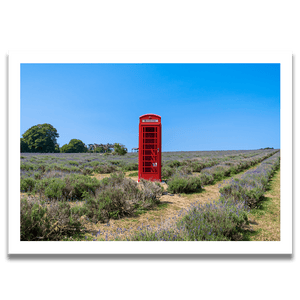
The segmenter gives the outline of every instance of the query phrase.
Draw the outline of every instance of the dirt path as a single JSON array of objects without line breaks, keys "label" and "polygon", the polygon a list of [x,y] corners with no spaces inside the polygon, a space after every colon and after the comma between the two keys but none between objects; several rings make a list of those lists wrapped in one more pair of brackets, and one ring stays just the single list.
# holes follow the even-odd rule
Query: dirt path
[{"label": "dirt path", "polygon": [[[118,220],[110,220],[108,224],[98,223],[96,224],[86,221],[85,226],[93,235],[96,240],[100,239],[113,240],[117,237],[124,239],[135,232],[142,228],[150,227],[152,229],[168,227],[174,225],[178,219],[183,216],[191,204],[198,203],[206,203],[214,200],[218,200],[219,196],[220,196],[219,189],[230,182],[232,178],[237,178],[250,169],[245,171],[227,179],[228,180],[221,181],[213,185],[205,186],[202,192],[191,194],[178,194],[170,195],[172,194],[163,195],[160,199],[161,203],[158,208],[147,212],[135,217],[126,218]],[[99,174],[94,177],[100,179],[109,175],[107,174],[103,175]],[[128,177],[136,181],[137,181],[137,177]],[[167,186],[164,182],[162,185],[166,190]],[[127,172],[126,176],[133,172]]]}]

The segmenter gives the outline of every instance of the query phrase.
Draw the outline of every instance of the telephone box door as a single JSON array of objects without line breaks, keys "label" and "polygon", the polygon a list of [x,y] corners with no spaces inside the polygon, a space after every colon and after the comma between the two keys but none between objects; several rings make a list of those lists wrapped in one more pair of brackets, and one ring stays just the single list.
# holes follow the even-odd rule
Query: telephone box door
[{"label": "telephone box door", "polygon": [[[139,134],[139,173],[138,180],[140,181],[141,178],[148,180],[155,181],[161,181],[161,130],[160,117],[155,115],[151,115],[151,119],[148,119],[150,115],[146,115],[147,122],[143,122],[143,118],[140,123]],[[159,123],[158,121],[158,117],[159,117]]]}]

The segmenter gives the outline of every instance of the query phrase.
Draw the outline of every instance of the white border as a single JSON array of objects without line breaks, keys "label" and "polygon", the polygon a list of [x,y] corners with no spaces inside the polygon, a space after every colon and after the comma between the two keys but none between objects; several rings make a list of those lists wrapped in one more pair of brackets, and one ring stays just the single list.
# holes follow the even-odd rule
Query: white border
[{"label": "white border", "polygon": [[[191,51],[113,51],[69,52],[9,52],[9,59],[9,227],[9,237],[8,254],[292,254],[292,54],[288,52],[221,52],[213,51],[209,52]],[[20,63],[281,63],[281,69],[281,241],[275,242],[20,242],[19,230],[20,226],[20,150]]]},{"label": "white border", "polygon": [[292,50],[292,48],[9,48],[9,50],[46,50],[44,49],[53,50]]}]

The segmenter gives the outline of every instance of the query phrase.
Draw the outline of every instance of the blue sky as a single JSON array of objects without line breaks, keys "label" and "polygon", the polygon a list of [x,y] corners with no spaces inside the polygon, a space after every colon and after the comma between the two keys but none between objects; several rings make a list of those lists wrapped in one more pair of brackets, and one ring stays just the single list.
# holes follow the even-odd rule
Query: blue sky
[{"label": "blue sky", "polygon": [[59,134],[58,142],[61,147],[73,138],[82,140],[85,144],[96,143],[122,143],[129,149],[138,146],[138,132],[139,116],[148,113],[154,113],[162,116],[162,151],[237,150],[245,150],[269,147],[280,148],[280,64],[274,64],[21,64],[21,136],[29,128],[38,124],[49,123],[55,127]]}]

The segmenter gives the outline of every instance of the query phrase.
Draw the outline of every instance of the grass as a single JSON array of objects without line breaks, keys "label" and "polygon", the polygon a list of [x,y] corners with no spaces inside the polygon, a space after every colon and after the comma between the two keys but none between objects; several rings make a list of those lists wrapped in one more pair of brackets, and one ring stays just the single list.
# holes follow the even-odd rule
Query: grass
[{"label": "grass", "polygon": [[169,204],[167,203],[159,203],[156,208],[156,209],[161,210],[167,207],[168,207]]},{"label": "grass", "polygon": [[[168,205],[168,203],[158,203],[155,208],[151,208],[153,209],[152,210],[154,209],[153,213],[156,211],[154,210],[162,210],[166,208]],[[137,209],[137,210],[134,215],[134,216],[138,216],[146,213],[150,211],[149,210],[148,208],[139,208],[141,209]]]},{"label": "grass", "polygon": [[[180,193],[177,195],[181,195],[179,196],[184,197],[189,199],[196,198],[194,197],[198,196],[202,194],[205,194],[207,192],[205,188],[205,186],[203,189],[199,189],[194,192],[190,193]],[[214,185],[210,184],[208,184],[212,186]]]},{"label": "grass", "polygon": [[138,176],[138,172],[132,172],[134,173],[129,173],[128,176],[131,177],[137,177]]},{"label": "grass", "polygon": [[280,241],[280,169],[275,172],[275,173],[272,179],[270,180],[268,189],[263,201],[261,202],[259,207],[255,209],[252,209],[249,215],[249,219],[252,230],[249,228],[244,231],[244,239],[252,241]]}]

